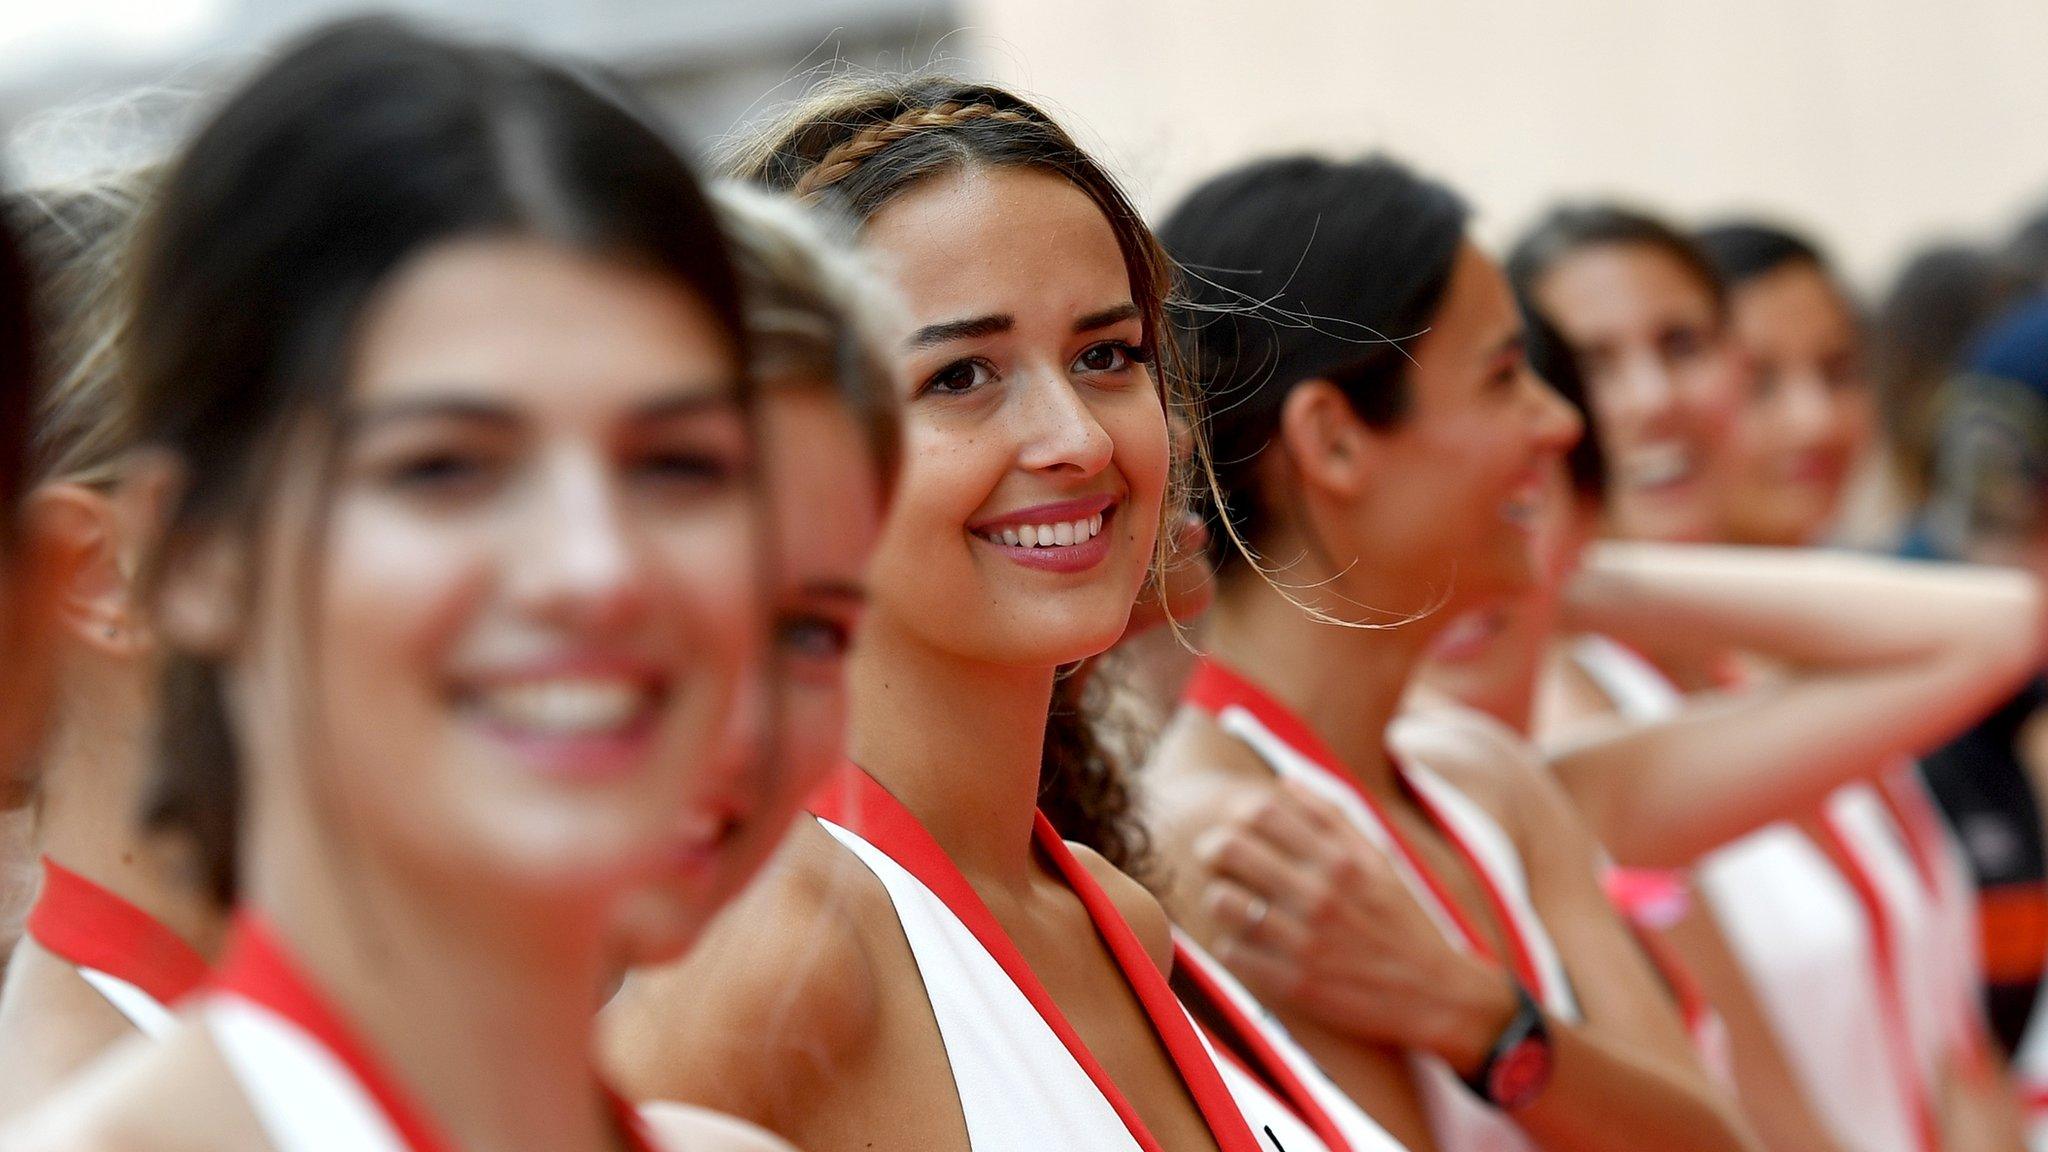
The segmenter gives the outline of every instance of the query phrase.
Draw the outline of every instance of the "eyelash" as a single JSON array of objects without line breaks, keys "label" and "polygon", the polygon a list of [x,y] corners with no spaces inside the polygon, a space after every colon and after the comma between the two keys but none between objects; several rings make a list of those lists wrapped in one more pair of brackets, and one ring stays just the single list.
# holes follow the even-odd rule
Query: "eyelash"
[{"label": "eyelash", "polygon": [[[1102,375],[1125,371],[1137,365],[1149,365],[1154,358],[1150,346],[1123,341],[1114,340],[1101,342],[1084,349],[1074,360],[1075,365],[1094,352],[1105,349],[1113,350],[1119,353],[1123,362],[1112,368],[1077,370],[1093,375]],[[976,381],[965,387],[955,388],[942,387],[941,381],[963,369],[978,369],[991,377],[998,375],[995,366],[988,360],[977,357],[959,360],[946,364],[928,377],[918,390],[919,395],[934,391],[943,395],[964,395],[977,389],[983,381]]]}]

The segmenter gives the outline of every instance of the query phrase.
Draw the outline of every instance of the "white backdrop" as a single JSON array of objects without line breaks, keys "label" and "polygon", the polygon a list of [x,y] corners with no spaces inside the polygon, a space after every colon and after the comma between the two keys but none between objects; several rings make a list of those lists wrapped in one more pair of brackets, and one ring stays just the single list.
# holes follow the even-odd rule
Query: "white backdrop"
[{"label": "white backdrop", "polygon": [[954,49],[1046,98],[1108,150],[1147,207],[1161,208],[1203,175],[1244,156],[1282,148],[1391,149],[1456,184],[1482,208],[1481,236],[1503,240],[1558,194],[1621,193],[1689,218],[1759,208],[1818,231],[1865,284],[1889,275],[1907,245],[1937,233],[2000,238],[2018,212],[2048,197],[2048,0],[996,0],[966,0]]}]

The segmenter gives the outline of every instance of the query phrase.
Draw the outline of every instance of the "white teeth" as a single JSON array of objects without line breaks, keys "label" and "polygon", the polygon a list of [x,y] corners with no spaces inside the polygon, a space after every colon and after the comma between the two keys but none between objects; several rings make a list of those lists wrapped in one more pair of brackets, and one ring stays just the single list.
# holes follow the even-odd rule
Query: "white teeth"
[{"label": "white teeth", "polygon": [[1624,475],[1627,483],[1635,487],[1655,487],[1674,483],[1688,477],[1692,471],[1691,454],[1684,445],[1669,442],[1643,447],[1630,454],[1626,460]]},{"label": "white teeth", "polygon": [[478,692],[475,699],[481,709],[503,724],[547,734],[585,734],[620,729],[639,717],[649,702],[649,691],[638,683],[609,679],[557,679],[493,687]]},{"label": "white teeth", "polygon": [[987,531],[980,534],[985,539],[1015,547],[1047,547],[1070,546],[1086,542],[1100,533],[1104,523],[1104,516],[1099,513],[1084,519]]}]

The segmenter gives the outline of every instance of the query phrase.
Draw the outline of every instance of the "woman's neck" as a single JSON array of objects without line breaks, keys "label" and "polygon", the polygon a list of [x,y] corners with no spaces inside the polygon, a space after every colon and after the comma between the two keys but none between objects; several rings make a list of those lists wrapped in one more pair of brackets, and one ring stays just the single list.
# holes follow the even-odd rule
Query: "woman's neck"
[{"label": "woman's neck", "polygon": [[339,1015],[457,1146],[530,1152],[611,1149],[617,1144],[612,1117],[598,1090],[590,1041],[604,981],[604,909],[461,884],[438,885],[424,870],[370,857],[318,820],[307,797],[252,796],[256,833],[245,841],[245,900],[269,921],[286,952]]},{"label": "woman's neck", "polygon": [[[1357,783],[1378,795],[1397,792],[1385,732],[1401,706],[1406,689],[1433,635],[1452,614],[1442,610],[1420,620],[1383,627],[1357,628],[1317,621],[1268,581],[1248,573],[1222,587],[1202,635],[1204,649],[1259,684],[1268,693],[1299,715],[1335,754]],[[1307,580],[1288,573],[1290,583],[1314,588]]]},{"label": "woman's neck", "polygon": [[142,704],[128,695],[84,690],[65,694],[64,715],[54,727],[41,762],[36,850],[139,908],[205,955],[216,954],[226,917],[204,890],[188,851],[173,837],[145,833],[141,820],[150,754]]},{"label": "woman's neck", "polygon": [[1056,670],[977,663],[937,650],[872,612],[849,670],[851,701],[850,747],[853,760],[911,810],[965,875],[1005,884],[1026,884],[1032,869],[1032,836],[1046,724]]}]

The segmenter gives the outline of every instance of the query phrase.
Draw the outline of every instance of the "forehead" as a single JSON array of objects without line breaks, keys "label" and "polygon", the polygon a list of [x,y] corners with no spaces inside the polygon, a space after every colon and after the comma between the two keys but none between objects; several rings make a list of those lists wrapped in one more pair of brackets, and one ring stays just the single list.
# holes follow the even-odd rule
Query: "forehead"
[{"label": "forehead", "polygon": [[1712,295],[1683,263],[1666,251],[1645,243],[1604,243],[1584,247],[1562,258],[1542,277],[1538,292],[1556,324],[1576,340],[1678,321],[1711,322],[1716,312]]},{"label": "forehead", "polygon": [[1431,326],[1431,334],[1455,335],[1459,345],[1473,345],[1475,353],[1483,355],[1498,351],[1498,344],[1520,332],[1522,326],[1512,292],[1498,263],[1467,241],[1457,253],[1445,295]]},{"label": "forehead", "polygon": [[1733,314],[1745,330],[1762,331],[1810,332],[1816,335],[1840,338],[1852,335],[1854,321],[1839,291],[1820,269],[1805,261],[1789,263],[1746,282],[1733,291]]},{"label": "forehead", "polygon": [[358,329],[350,394],[357,402],[402,399],[442,390],[481,391],[506,402],[559,403],[600,400],[624,392],[692,385],[727,388],[736,372],[732,339],[695,292],[655,272],[535,240],[494,238],[454,241],[425,250],[397,270],[373,298]]},{"label": "forehead", "polygon": [[1083,192],[1064,177],[1034,169],[970,167],[931,178],[886,205],[863,227],[862,242],[894,278],[914,324],[944,318],[1008,314],[1027,327],[1034,315],[1065,320],[1131,299],[1129,276],[1116,236],[1102,210]]}]

